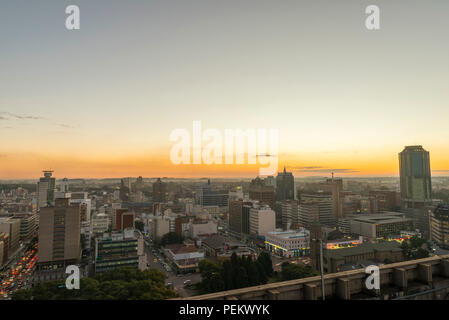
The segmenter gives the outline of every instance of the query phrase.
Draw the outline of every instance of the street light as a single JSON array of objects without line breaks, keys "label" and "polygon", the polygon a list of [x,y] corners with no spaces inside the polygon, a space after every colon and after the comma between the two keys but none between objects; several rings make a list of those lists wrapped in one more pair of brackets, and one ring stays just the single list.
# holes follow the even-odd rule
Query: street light
[{"label": "street light", "polygon": [[324,280],[323,263],[323,248],[322,241],[320,238],[320,265],[321,277],[322,295],[322,300],[325,300],[325,293]]}]

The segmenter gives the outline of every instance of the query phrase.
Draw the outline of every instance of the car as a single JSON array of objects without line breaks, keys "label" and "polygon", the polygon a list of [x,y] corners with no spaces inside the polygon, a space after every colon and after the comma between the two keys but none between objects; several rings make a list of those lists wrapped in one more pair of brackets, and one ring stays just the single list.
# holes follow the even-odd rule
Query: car
[{"label": "car", "polygon": [[186,287],[188,285],[191,284],[191,280],[187,279],[189,280],[186,280],[183,282]]}]

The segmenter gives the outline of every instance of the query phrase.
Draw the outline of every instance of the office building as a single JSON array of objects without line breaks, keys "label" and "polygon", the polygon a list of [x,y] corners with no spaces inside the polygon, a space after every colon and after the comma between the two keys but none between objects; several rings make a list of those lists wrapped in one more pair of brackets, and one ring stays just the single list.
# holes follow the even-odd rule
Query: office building
[{"label": "office building", "polygon": [[128,228],[134,228],[134,222],[135,216],[134,212],[130,212],[129,209],[125,208],[118,208],[114,210],[114,230],[118,231],[121,230]]},{"label": "office building", "polygon": [[26,212],[22,213],[16,213],[11,217],[16,220],[20,221],[20,239],[23,241],[31,239],[35,234],[37,229],[38,224],[37,223],[37,215],[33,213]]},{"label": "office building", "polygon": [[294,178],[293,174],[291,172],[287,172],[285,166],[283,172],[279,172],[276,178],[276,199],[277,201],[288,200],[294,200],[296,197],[296,190]]},{"label": "office building", "polygon": [[67,265],[78,263],[81,254],[80,239],[80,231],[81,225],[79,204],[70,204],[70,198],[56,198],[54,206],[41,208],[39,222],[39,238],[38,253],[39,251],[38,265],[41,270],[63,267]]},{"label": "office building", "polygon": [[382,264],[388,261],[393,262],[399,262],[404,261],[403,251],[399,243],[395,241],[390,242],[372,243],[366,243],[353,247],[335,250],[331,249],[323,249],[323,269],[325,273],[330,273],[353,270],[360,268],[365,268],[370,265],[377,265]]},{"label": "office building", "polygon": [[259,201],[260,204],[265,204],[269,206],[274,210],[275,199],[276,197],[275,192],[275,188],[271,185],[266,184],[264,179],[257,177],[250,182],[249,189],[249,199]]},{"label": "office building", "polygon": [[56,190],[55,182],[55,178],[52,177],[52,175],[53,171],[49,170],[45,170],[44,172],[43,170],[44,175],[45,176],[40,178],[38,183],[37,184],[37,200],[38,208],[41,208],[51,204],[54,200],[54,194]]},{"label": "office building", "polygon": [[2,232],[9,235],[9,237],[8,252],[11,254],[15,252],[19,249],[20,242],[20,228],[21,224],[19,219],[15,219],[12,217],[9,217],[5,218],[0,218],[0,232]]},{"label": "office building", "polygon": [[280,202],[281,204],[281,225],[284,230],[296,229],[296,228],[300,226],[299,215],[299,201],[297,200],[284,200]]},{"label": "office building", "polygon": [[401,200],[403,208],[418,208],[430,203],[432,199],[431,194],[432,189],[431,182],[431,176],[429,152],[425,150],[422,146],[418,145],[416,146],[406,146],[403,151],[399,155],[400,179]]},{"label": "office building", "polygon": [[155,202],[162,203],[166,202],[167,199],[166,198],[167,187],[166,183],[162,182],[160,178],[158,178],[156,182],[153,183],[153,201]]},{"label": "office building", "polygon": [[335,217],[333,213],[333,201],[331,195],[323,194],[301,194],[301,200],[299,206],[299,223],[304,227],[310,230],[310,226],[314,223],[318,223],[321,225],[329,227],[336,227],[336,221]]},{"label": "office building", "polygon": [[430,239],[436,243],[440,247],[445,249],[449,249],[449,205],[445,204],[439,204],[436,209],[430,212]]},{"label": "office building", "polygon": [[277,231],[268,232],[266,235],[265,240],[266,249],[272,253],[279,256],[288,258],[304,256],[310,254],[310,232],[303,228],[297,230]]},{"label": "office building", "polygon": [[224,207],[228,206],[229,195],[228,191],[223,191],[213,190],[210,183],[209,179],[207,184],[203,184],[198,187],[195,194],[195,198],[196,204],[203,206],[215,206]]},{"label": "office building", "polygon": [[399,235],[403,231],[410,231],[414,230],[414,224],[412,220],[405,217],[405,214],[396,212],[384,212],[377,214],[367,214],[354,217],[350,222],[351,233],[360,235],[371,239],[382,238],[388,238]]},{"label": "office building", "polygon": [[146,269],[146,255],[144,252],[144,243],[143,236],[137,230],[131,229],[126,229],[120,232],[106,233],[101,237],[97,237],[95,241],[95,273],[100,273],[122,267],[129,267],[144,270]]},{"label": "office building", "polygon": [[275,213],[268,205],[264,205],[258,206],[256,205],[249,209],[249,215],[250,235],[262,237],[265,237],[267,233],[276,230],[275,223],[276,219],[275,217]]}]

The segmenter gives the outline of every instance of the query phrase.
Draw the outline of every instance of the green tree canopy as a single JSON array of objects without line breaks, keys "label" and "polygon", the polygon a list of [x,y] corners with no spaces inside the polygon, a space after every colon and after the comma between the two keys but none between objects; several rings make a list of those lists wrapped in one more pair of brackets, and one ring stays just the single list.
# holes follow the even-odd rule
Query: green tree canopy
[{"label": "green tree canopy", "polygon": [[148,269],[144,271],[131,268],[121,268],[98,274],[92,278],[82,278],[80,281],[80,290],[70,290],[66,289],[64,280],[56,281],[52,281],[41,283],[29,289],[19,290],[14,293],[12,297],[13,300],[28,300],[32,299],[37,300],[161,300],[176,297],[176,293],[173,290],[166,288],[165,283],[166,276],[158,270],[154,269]]}]

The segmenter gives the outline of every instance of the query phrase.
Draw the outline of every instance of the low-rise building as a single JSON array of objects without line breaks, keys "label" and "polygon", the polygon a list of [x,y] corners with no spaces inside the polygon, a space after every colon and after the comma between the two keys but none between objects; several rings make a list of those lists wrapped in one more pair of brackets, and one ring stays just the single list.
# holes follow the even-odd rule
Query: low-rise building
[{"label": "low-rise building", "polygon": [[95,245],[95,273],[99,273],[121,267],[133,267],[142,270],[146,268],[145,260],[146,262],[146,256],[144,252],[144,242],[142,234],[135,229],[126,229],[122,232],[118,232],[106,233],[101,237],[96,238]]},{"label": "low-rise building", "polygon": [[181,244],[171,244],[164,247],[165,254],[170,263],[174,269],[175,272],[179,274],[183,274],[197,271],[199,263],[205,256],[204,251],[198,249],[194,246],[188,246]]},{"label": "low-rise building", "polygon": [[378,214],[365,214],[354,218],[350,221],[351,229],[351,233],[361,235],[365,237],[373,239],[378,238],[387,238],[393,235],[398,235],[401,231],[412,230],[414,229],[414,225],[413,220],[406,218],[403,213],[393,212],[383,212]]},{"label": "low-rise building", "polygon": [[387,261],[394,262],[399,262],[404,260],[403,250],[401,248],[399,243],[395,241],[390,242],[370,243],[366,243],[358,246],[335,250],[323,249],[323,269],[325,273],[332,273],[350,269],[350,266],[357,266],[363,261],[370,261],[370,263],[383,263]]},{"label": "low-rise building", "polygon": [[255,254],[255,252],[245,244],[229,238],[224,237],[220,235],[215,235],[206,238],[202,240],[202,248],[204,249],[207,256],[213,258],[230,258],[233,252],[240,256],[251,256]]},{"label": "low-rise building", "polygon": [[266,249],[275,254],[285,257],[298,257],[308,255],[310,252],[310,232],[303,228],[302,229],[296,230],[279,231],[269,232],[266,235],[265,243]]}]

